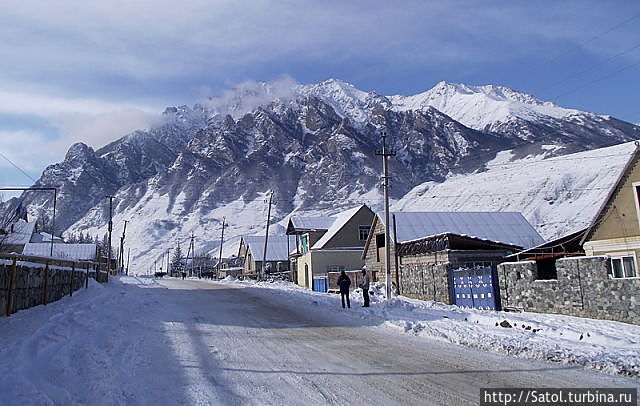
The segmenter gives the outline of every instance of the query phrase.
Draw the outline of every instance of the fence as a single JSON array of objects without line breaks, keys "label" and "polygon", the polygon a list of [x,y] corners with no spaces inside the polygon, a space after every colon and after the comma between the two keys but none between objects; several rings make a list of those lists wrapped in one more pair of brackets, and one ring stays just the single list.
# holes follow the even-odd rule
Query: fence
[{"label": "fence", "polygon": [[1,310],[7,316],[20,310],[55,301],[67,295],[72,296],[73,292],[83,287],[88,288],[88,279],[93,278],[100,282],[107,282],[107,273],[99,270],[99,264],[87,261],[72,261],[17,255],[8,255],[0,254],[0,305],[4,305]]}]

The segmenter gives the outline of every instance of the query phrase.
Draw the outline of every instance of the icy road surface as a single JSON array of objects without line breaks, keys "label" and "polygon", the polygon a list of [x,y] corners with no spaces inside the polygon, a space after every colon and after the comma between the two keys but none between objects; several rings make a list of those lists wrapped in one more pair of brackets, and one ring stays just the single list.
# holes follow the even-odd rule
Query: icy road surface
[{"label": "icy road surface", "polygon": [[298,296],[274,295],[267,289],[210,283],[196,280],[122,278],[103,286],[96,284],[56,303],[24,311],[0,320],[0,392],[2,405],[323,405],[439,405],[478,404],[480,387],[637,387],[637,379],[604,375],[580,367],[517,359],[402,334],[356,315],[369,309],[353,308],[349,311],[327,312],[325,306],[309,297],[305,302]]}]

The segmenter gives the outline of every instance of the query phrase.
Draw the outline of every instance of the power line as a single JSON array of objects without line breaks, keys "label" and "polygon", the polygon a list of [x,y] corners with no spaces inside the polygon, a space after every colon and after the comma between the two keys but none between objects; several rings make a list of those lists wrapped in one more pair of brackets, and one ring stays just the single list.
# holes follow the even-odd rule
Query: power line
[{"label": "power line", "polygon": [[2,153],[0,151],[0,156],[1,156],[6,160],[13,166],[21,172],[26,176],[31,179],[34,183],[37,183],[37,181],[30,175],[24,170],[12,161]]},{"label": "power line", "polygon": [[639,17],[640,17],[640,13],[637,13],[629,18],[609,28],[586,41],[583,42],[576,45],[570,49],[547,60],[536,65],[530,69],[526,70],[515,79],[519,79],[526,76],[532,72],[537,70],[541,67],[573,53],[582,48],[586,45],[625,25]]},{"label": "power line", "polygon": [[640,47],[640,42],[632,47],[627,49],[604,60],[589,67],[568,76],[558,81],[538,90],[537,92],[541,92],[549,89],[565,82],[576,77],[581,75],[594,69],[605,64],[613,59],[614,59]]},{"label": "power line", "polygon": [[607,75],[587,83],[581,86],[579,86],[568,91],[553,97],[553,99],[556,99],[577,91],[594,84],[600,82],[621,72],[636,66],[640,65],[640,61],[632,64],[624,67],[613,72]]}]

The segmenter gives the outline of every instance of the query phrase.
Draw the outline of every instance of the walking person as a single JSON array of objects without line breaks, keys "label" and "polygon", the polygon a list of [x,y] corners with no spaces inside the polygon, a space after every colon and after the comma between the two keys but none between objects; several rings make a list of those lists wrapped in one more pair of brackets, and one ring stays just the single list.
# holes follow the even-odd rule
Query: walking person
[{"label": "walking person", "polygon": [[349,287],[350,289],[351,282],[350,278],[346,274],[344,270],[343,270],[338,278],[337,283],[340,289],[341,299],[342,303],[342,307],[345,308],[345,296],[346,298],[346,303],[348,308],[350,308]]},{"label": "walking person", "polygon": [[363,282],[358,286],[362,289],[363,295],[363,300],[364,302],[363,307],[369,307],[369,291],[370,279],[365,267],[363,267],[362,270]]}]

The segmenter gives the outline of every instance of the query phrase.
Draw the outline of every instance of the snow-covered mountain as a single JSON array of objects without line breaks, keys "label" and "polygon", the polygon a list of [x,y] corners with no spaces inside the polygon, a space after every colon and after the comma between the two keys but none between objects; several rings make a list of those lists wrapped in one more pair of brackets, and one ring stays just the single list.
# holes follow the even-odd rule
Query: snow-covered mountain
[{"label": "snow-covered mountain", "polygon": [[439,211],[443,210],[458,211],[520,211],[544,238],[550,239],[577,231],[590,225],[598,210],[637,147],[635,141],[605,148],[543,159],[543,156],[531,156],[513,161],[512,151],[503,151],[493,160],[487,163],[487,170],[471,174],[452,176],[442,183],[428,182],[417,186],[393,205],[393,209],[399,211]]},{"label": "snow-covered mountain", "polygon": [[[125,220],[134,263],[144,267],[194,232],[198,250],[214,249],[220,237],[220,224],[225,217],[227,242],[263,230],[266,219],[266,193],[273,190],[274,200],[273,218],[280,222],[293,212],[330,214],[362,202],[379,209],[382,203],[379,185],[382,159],[374,154],[380,147],[380,132],[386,130],[390,147],[398,153],[390,162],[393,195],[399,206],[413,209],[434,208],[423,201],[421,191],[464,178],[469,174],[493,173],[495,162],[508,162],[508,167],[578,151],[583,151],[640,139],[639,127],[606,116],[566,109],[504,87],[453,85],[442,82],[427,92],[412,96],[386,96],[360,90],[340,80],[329,80],[318,84],[302,85],[291,83],[248,85],[192,107],[170,107],[163,113],[163,123],[149,131],[137,131],[95,151],[82,143],[71,147],[64,161],[47,168],[36,185],[57,185],[60,189],[56,222],[58,230],[95,235],[105,233],[108,213],[106,195],[114,195],[115,233],[120,233]],[[32,215],[44,216],[51,210],[50,196],[28,193],[22,196]],[[522,211],[535,224],[546,222],[548,211],[536,211],[534,205],[544,205],[537,194],[529,205],[513,203],[508,209]],[[538,188],[539,184],[514,184],[513,188]],[[488,205],[474,209],[500,209],[508,206]],[[464,207],[439,204],[441,211]],[[546,237],[561,230],[541,229]],[[550,169],[536,168],[541,177]],[[512,190],[506,183],[499,189]]]}]

